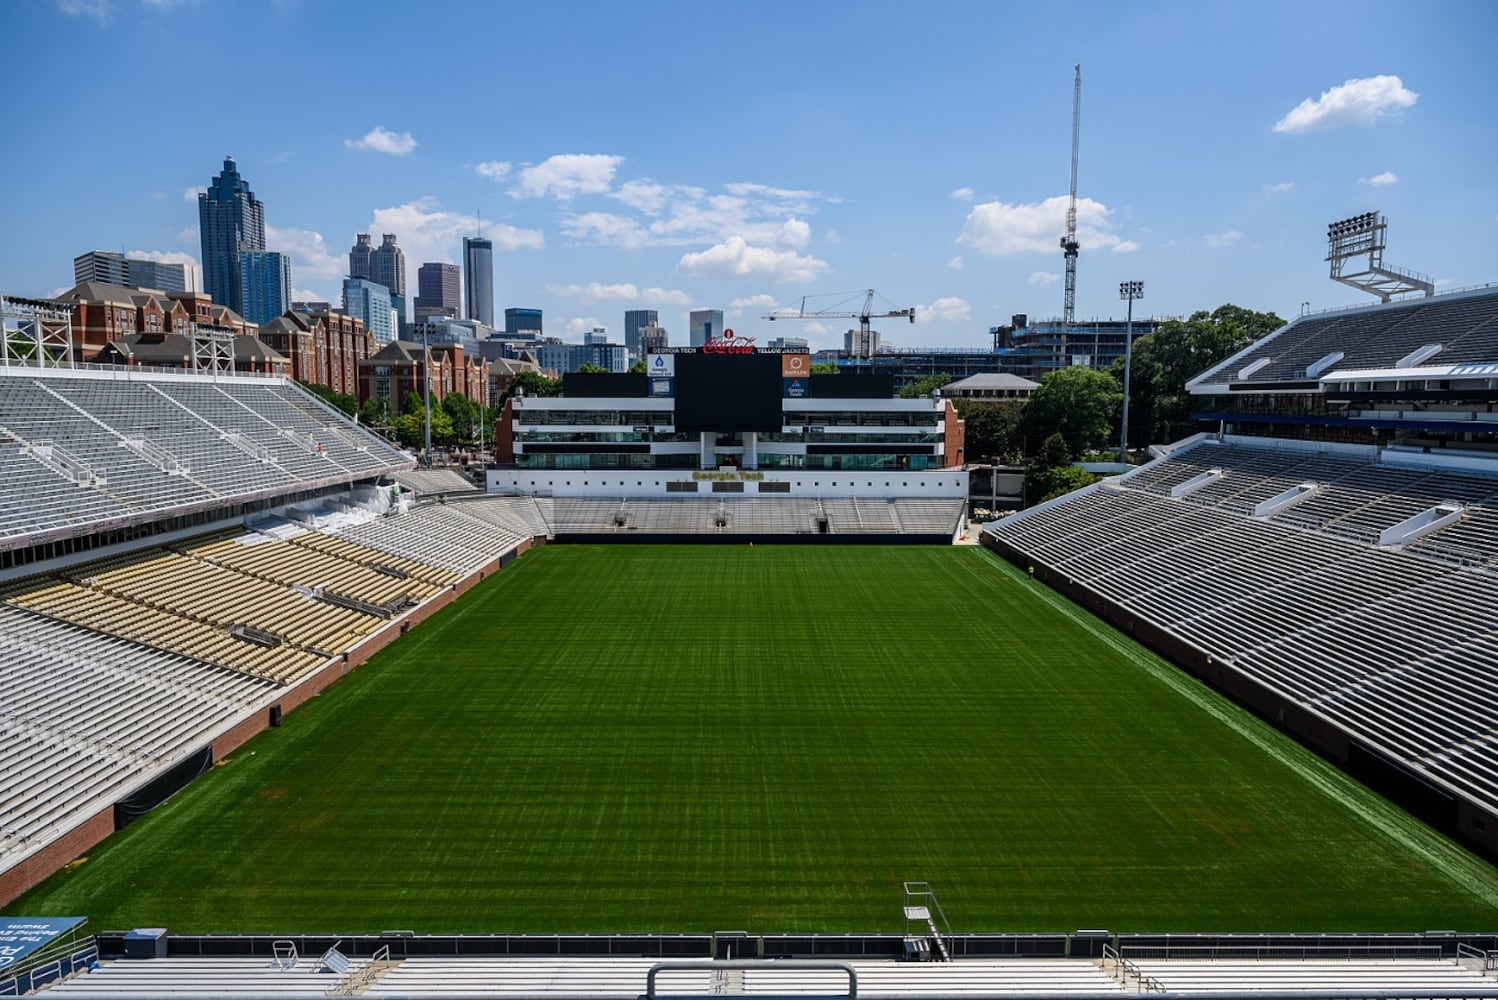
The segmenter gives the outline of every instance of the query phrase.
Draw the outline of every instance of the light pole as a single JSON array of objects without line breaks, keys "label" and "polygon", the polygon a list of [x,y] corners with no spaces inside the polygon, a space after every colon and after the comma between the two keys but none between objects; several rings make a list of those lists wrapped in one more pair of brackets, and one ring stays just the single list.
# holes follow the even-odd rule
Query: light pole
[{"label": "light pole", "polygon": [[1120,283],[1120,297],[1128,302],[1126,333],[1126,363],[1125,368],[1123,410],[1119,460],[1121,464],[1127,464],[1129,410],[1132,348],[1132,306],[1135,299],[1143,297],[1143,281],[1126,281]]},{"label": "light pole", "polygon": [[429,472],[431,468],[431,382],[430,375],[431,357],[429,343],[429,328],[423,323],[423,337],[424,357],[423,362],[424,384],[424,392],[423,405],[425,417],[424,426],[424,445],[425,467]]}]

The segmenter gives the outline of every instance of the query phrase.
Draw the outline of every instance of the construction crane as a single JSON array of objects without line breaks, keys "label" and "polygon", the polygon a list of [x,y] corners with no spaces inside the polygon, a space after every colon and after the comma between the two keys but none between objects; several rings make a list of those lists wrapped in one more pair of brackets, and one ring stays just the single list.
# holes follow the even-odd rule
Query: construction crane
[{"label": "construction crane", "polygon": [[1075,64],[1075,71],[1071,158],[1070,196],[1066,219],[1066,231],[1059,241],[1063,251],[1065,270],[1063,323],[1066,328],[1070,328],[1074,321],[1076,269],[1079,246],[1076,234],[1076,213],[1080,126],[1080,105],[1081,87],[1080,64]]},{"label": "construction crane", "polygon": [[872,319],[903,318],[914,324],[916,312],[915,306],[902,309],[892,309],[877,313],[873,311],[874,301],[877,293],[872,289],[867,289],[863,291],[863,304],[861,310],[851,310],[846,307],[857,299],[858,292],[831,293],[816,297],[823,298],[838,295],[847,296],[827,309],[808,310],[807,302],[810,297],[803,297],[798,307],[781,307],[763,316],[767,321],[786,320],[858,319],[860,337],[856,353],[861,354],[865,351],[872,353],[870,324]]}]

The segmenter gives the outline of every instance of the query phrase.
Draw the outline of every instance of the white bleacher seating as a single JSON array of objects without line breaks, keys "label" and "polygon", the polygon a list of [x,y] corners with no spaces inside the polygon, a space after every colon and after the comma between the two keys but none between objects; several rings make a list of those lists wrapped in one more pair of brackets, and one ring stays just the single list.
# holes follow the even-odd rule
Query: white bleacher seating
[{"label": "white bleacher seating", "polygon": [[[1498,661],[1498,532],[1498,478],[1475,469],[1467,473],[1384,466],[1369,453],[1339,452],[1320,454],[1240,441],[1226,446],[1203,440],[1124,477],[988,526],[996,537],[1295,701],[1416,771],[1492,811],[1498,806],[1498,676],[1480,665]],[[1377,548],[1380,531],[1448,500],[1466,504],[1462,520],[1402,547]],[[1300,481],[1319,484],[1315,497],[1265,519],[1251,516],[1253,501]],[[1224,469],[1220,482],[1178,499],[1168,489],[1207,468]]]}]

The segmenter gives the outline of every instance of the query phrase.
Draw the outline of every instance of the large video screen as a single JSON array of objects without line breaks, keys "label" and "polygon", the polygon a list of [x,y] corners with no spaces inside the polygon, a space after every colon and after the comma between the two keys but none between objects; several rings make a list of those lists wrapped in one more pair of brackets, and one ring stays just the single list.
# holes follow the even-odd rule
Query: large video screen
[{"label": "large video screen", "polygon": [[780,354],[710,354],[697,353],[675,355],[675,426],[678,431],[690,433],[705,431],[776,431],[782,427],[781,358]]}]

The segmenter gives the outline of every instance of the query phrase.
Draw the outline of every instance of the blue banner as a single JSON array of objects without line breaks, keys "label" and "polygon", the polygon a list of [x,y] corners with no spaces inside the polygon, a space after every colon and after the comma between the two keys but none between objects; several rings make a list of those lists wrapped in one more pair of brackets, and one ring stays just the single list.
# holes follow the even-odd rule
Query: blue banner
[{"label": "blue banner", "polygon": [[64,933],[82,924],[86,917],[65,917],[43,918],[13,917],[0,919],[0,970],[4,970]]}]

